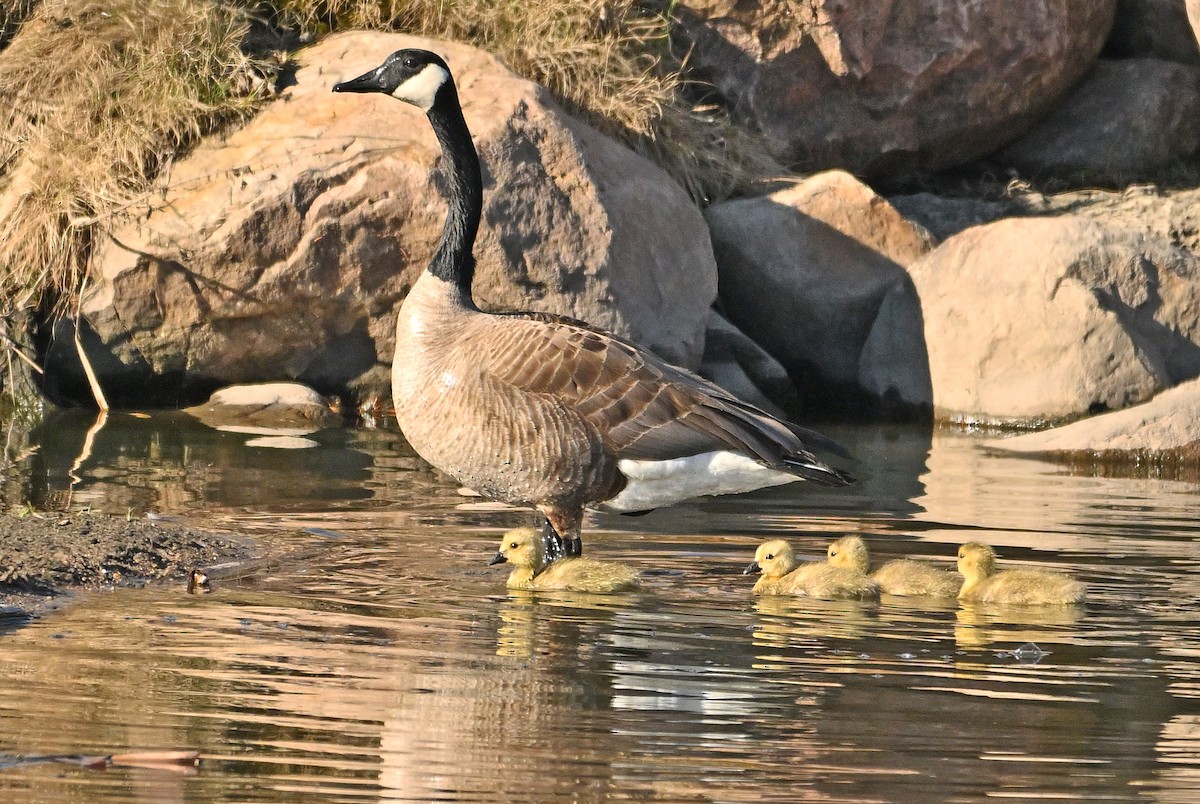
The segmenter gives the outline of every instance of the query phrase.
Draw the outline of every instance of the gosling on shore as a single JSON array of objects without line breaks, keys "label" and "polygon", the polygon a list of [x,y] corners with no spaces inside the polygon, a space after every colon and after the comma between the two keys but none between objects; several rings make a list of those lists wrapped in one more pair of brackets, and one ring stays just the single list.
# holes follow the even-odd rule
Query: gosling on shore
[{"label": "gosling on shore", "polygon": [[[942,598],[956,598],[963,583],[953,572],[939,569],[924,562],[910,559],[896,559],[886,563],[869,576],[879,584],[882,593],[899,596],[920,596]],[[827,553],[828,564],[868,574],[870,565],[870,555],[865,540],[860,536],[852,534],[842,537],[828,546]]]},{"label": "gosling on shore", "polygon": [[958,595],[959,601],[1027,605],[1069,605],[1082,603],[1085,598],[1085,585],[1062,573],[1027,569],[997,571],[995,550],[987,544],[972,542],[961,546],[958,552],[957,566],[965,581]]},{"label": "gosling on shore", "polygon": [[640,585],[638,571],[619,563],[580,557],[567,557],[551,561],[548,555],[546,542],[536,530],[526,527],[508,531],[502,538],[499,550],[489,564],[509,563],[514,567],[506,582],[507,588],[537,591],[557,590],[596,593],[615,593],[636,590]]},{"label": "gosling on shore", "polygon": [[811,562],[800,566],[789,543],[781,539],[766,541],[757,548],[754,560],[742,573],[760,572],[760,577],[752,589],[754,595],[791,595],[830,599],[879,600],[880,585],[860,571],[833,565],[827,562]]}]

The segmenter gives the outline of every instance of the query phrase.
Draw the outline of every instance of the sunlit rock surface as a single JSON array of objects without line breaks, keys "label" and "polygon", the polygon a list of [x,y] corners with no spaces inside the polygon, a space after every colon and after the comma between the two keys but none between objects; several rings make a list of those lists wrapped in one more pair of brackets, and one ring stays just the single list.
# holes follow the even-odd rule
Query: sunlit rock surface
[{"label": "sunlit rock surface", "polygon": [[1099,410],[1116,410],[1146,401],[1161,390],[1200,374],[1200,263],[1194,255],[1146,235],[1079,216],[1008,219],[962,231],[909,269],[921,300],[936,415],[951,420],[1030,424],[1076,417]]}]

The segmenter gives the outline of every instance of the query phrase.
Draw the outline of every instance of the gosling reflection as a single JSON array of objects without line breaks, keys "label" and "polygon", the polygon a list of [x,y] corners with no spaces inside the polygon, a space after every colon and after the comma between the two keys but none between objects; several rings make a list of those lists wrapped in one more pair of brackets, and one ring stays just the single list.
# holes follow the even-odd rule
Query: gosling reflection
[{"label": "gosling reflection", "polygon": [[568,591],[534,592],[523,589],[511,589],[506,600],[499,604],[498,612],[501,623],[497,630],[497,655],[527,658],[538,656],[551,660],[562,658],[567,665],[584,659],[583,654],[592,652],[593,645],[580,632],[579,623],[564,610],[577,610],[581,619],[591,622],[604,621],[617,616],[625,608],[635,605],[636,596],[606,595]]},{"label": "gosling reflection", "polygon": [[1006,644],[1031,642],[1044,645],[1063,641],[1074,635],[1072,627],[1077,625],[1083,616],[1080,607],[1060,606],[1036,607],[1004,604],[986,605],[962,603],[957,611],[954,634],[958,648],[978,648],[1000,643]]},{"label": "gosling reflection", "polygon": [[806,647],[831,640],[851,640],[861,638],[873,628],[877,607],[858,601],[807,599],[784,595],[764,595],[755,600],[752,608],[760,616],[753,633],[753,642],[756,647],[770,647],[776,649],[791,647]]},{"label": "gosling reflection", "polygon": [[[914,596],[936,598],[956,598],[963,583],[956,575],[949,571],[938,569],[924,562],[910,559],[897,559],[888,562],[869,576],[879,584],[882,593],[899,596]],[[827,559],[829,564],[867,574],[870,566],[870,555],[865,540],[857,535],[847,535],[831,544],[827,550]]]},{"label": "gosling reflection", "polygon": [[1085,588],[1083,584],[1062,573],[1028,569],[997,571],[995,551],[989,545],[971,541],[959,548],[957,566],[965,581],[958,596],[961,601],[978,603],[1041,606],[1064,606],[1082,603],[1085,596]]},{"label": "gosling reflection", "polygon": [[500,549],[490,564],[509,563],[514,567],[507,580],[507,586],[511,589],[538,591],[552,590],[604,594],[632,591],[640,586],[638,572],[617,562],[600,561],[581,557],[564,558],[552,562],[548,559],[544,541],[537,531],[526,527],[509,531],[502,537]]},{"label": "gosling reflection", "polygon": [[753,562],[744,570],[744,575],[758,570],[760,577],[751,590],[754,595],[789,595],[831,600],[879,600],[880,586],[862,572],[833,565],[827,562],[812,562],[800,566],[789,543],[781,539],[766,541],[757,548]]}]

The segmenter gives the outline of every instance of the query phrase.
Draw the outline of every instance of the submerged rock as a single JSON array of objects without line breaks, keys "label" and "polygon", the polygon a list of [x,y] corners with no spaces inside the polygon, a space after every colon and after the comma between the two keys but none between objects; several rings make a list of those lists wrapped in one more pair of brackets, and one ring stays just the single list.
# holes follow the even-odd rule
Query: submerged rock
[{"label": "submerged rock", "polygon": [[342,417],[333,411],[325,399],[315,391],[301,384],[283,382],[233,386],[222,389],[213,394],[207,403],[184,410],[210,427],[226,431],[281,436],[299,436],[342,423]]}]

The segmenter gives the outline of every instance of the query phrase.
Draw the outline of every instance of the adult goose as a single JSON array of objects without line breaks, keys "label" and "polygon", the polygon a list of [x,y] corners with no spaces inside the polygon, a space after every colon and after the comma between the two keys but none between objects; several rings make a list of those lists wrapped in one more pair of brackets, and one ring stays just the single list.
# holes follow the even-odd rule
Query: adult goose
[{"label": "adult goose", "polygon": [[585,505],[621,512],[641,512],[702,495],[737,493],[803,479],[834,487],[850,483],[849,475],[816,459],[803,441],[840,451],[832,440],[772,417],[688,371],[673,366],[631,342],[577,320],[539,312],[490,313],[481,311],[472,299],[473,247],[483,209],[480,165],[449,68],[439,56],[425,50],[407,49],[394,52],[377,69],[333,87],[333,92],[384,93],[425,111],[445,157],[448,211],[441,239],[431,262],[408,293],[398,316],[392,387],[398,423],[406,439],[422,458],[484,496],[537,507],[547,519],[544,531],[554,556],[581,554],[580,526]]}]

